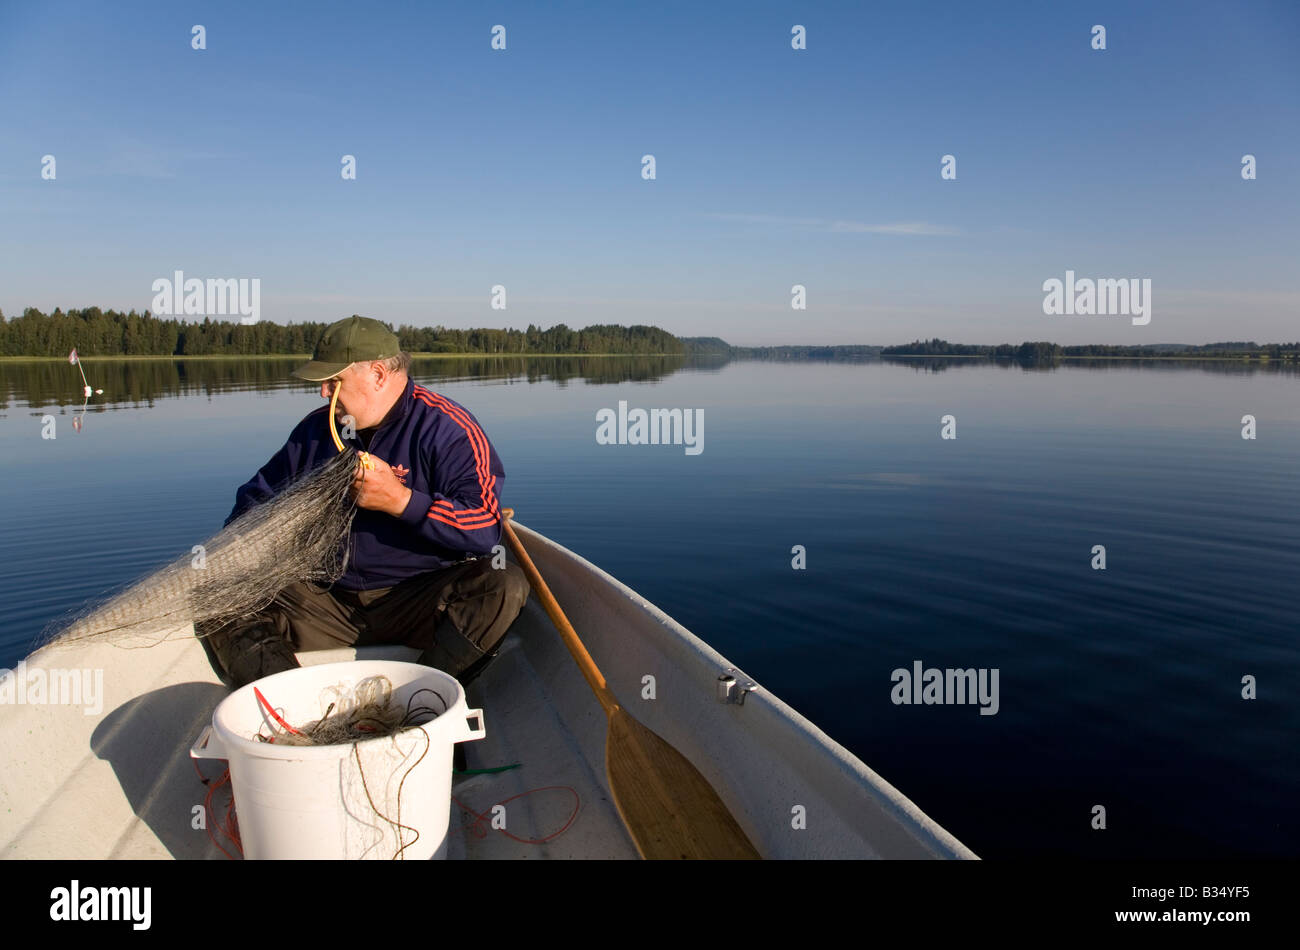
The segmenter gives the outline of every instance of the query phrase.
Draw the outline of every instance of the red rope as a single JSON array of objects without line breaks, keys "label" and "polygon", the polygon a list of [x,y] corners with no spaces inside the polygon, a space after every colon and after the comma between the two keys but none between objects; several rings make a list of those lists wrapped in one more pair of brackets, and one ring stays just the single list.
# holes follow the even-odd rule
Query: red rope
[{"label": "red rope", "polygon": [[265,709],[271,716],[278,723],[288,731],[296,735],[303,735],[300,731],[291,726],[277,714],[275,710],[255,685],[254,692],[256,697]]},{"label": "red rope", "polygon": [[212,833],[212,826],[214,825],[232,842],[242,858],[243,852],[239,833],[232,788],[224,819],[218,821],[215,808],[212,803],[217,790],[229,785],[231,781],[229,769],[224,770],[221,776],[214,780],[205,778],[192,758],[192,764],[201,782],[209,788],[204,801],[204,807],[208,817],[205,821],[205,829],[211,842],[229,859],[234,860],[234,856],[224,848]]},{"label": "red rope", "polygon": [[576,790],[569,786],[547,786],[528,790],[495,803],[481,814],[461,802],[453,794],[452,799],[463,811],[476,816],[474,822],[462,822],[462,828],[471,828],[477,837],[484,837],[487,833],[480,826],[484,820],[491,817],[492,809],[499,805],[504,805],[511,801],[538,792],[550,790],[562,790],[570,792],[575,800],[574,809],[565,824],[556,831],[540,839],[527,839],[518,837],[503,829],[494,829],[513,840],[523,844],[540,845],[560,835],[570,827],[576,818],[580,809],[580,798]]}]

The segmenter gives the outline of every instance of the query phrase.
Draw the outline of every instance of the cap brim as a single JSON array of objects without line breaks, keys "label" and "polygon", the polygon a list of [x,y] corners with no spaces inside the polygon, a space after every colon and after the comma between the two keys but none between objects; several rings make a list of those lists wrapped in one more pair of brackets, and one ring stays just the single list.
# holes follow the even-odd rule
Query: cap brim
[{"label": "cap brim", "polygon": [[319,382],[332,378],[345,370],[351,364],[343,363],[327,363],[313,360],[293,371],[290,375],[309,381]]}]

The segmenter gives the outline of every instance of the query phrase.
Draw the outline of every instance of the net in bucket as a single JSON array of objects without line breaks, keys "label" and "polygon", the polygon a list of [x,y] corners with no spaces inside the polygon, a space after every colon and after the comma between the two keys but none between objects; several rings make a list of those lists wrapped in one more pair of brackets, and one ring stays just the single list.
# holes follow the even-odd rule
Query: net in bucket
[{"label": "net in bucket", "polygon": [[[192,757],[227,759],[245,858],[259,859],[444,859],[451,806],[452,757],[455,743],[480,739],[486,734],[482,710],[468,708],[463,688],[450,674],[419,664],[391,661],[356,661],[312,666],[282,672],[243,687],[222,701],[191,751]],[[332,703],[366,680],[381,676],[391,684],[393,705],[405,710],[425,708],[432,719],[389,735],[331,745],[293,745],[265,740],[288,727],[295,728],[329,718]]]}]

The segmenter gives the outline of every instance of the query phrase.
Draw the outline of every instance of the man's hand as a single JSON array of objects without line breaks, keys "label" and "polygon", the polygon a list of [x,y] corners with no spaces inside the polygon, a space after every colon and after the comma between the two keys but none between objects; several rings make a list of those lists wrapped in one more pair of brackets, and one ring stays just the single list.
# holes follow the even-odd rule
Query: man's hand
[{"label": "man's hand", "polygon": [[368,455],[373,467],[368,469],[360,463],[350,490],[359,507],[381,511],[397,517],[402,514],[410,500],[412,492],[398,480],[388,463],[374,455]]}]

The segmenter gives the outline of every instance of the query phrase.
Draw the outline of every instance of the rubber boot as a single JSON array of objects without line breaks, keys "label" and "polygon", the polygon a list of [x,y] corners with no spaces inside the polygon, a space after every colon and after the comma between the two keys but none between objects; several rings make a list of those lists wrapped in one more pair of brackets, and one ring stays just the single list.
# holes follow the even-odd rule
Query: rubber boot
[{"label": "rubber boot", "polygon": [[214,636],[213,647],[232,684],[232,688],[236,689],[267,676],[300,667],[290,643],[267,621],[256,621],[233,630],[228,633]]}]

